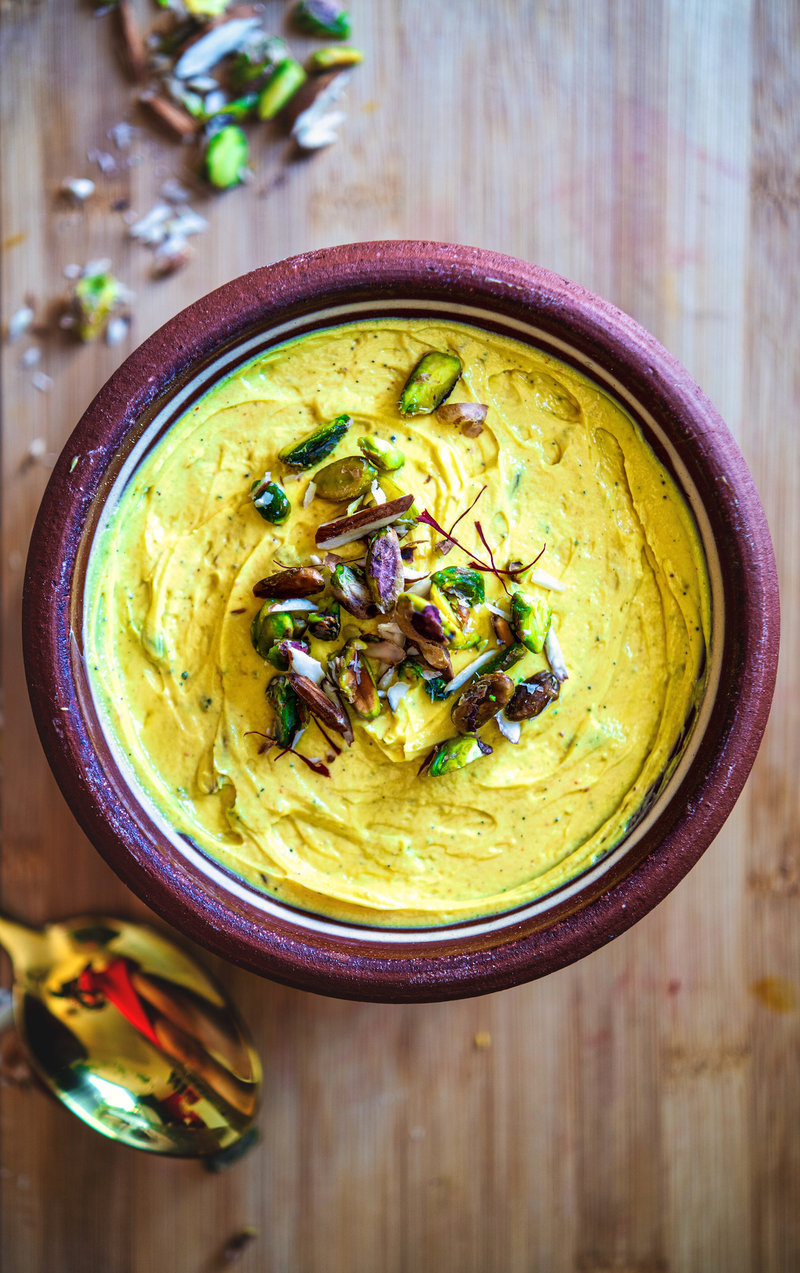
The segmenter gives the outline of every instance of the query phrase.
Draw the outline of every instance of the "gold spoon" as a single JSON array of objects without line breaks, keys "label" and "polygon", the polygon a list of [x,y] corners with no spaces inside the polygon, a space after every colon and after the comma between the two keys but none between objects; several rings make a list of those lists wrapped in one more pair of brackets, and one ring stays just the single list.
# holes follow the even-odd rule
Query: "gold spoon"
[{"label": "gold spoon", "polygon": [[95,1130],[126,1145],[174,1156],[210,1155],[235,1144],[251,1127],[259,1104],[262,1068],[251,1038],[229,1001],[205,972],[184,951],[147,926],[108,917],[88,916],[51,924],[40,931],[0,916],[0,945],[8,952],[14,967],[13,1003],[16,1025],[37,1072],[59,1100]]}]

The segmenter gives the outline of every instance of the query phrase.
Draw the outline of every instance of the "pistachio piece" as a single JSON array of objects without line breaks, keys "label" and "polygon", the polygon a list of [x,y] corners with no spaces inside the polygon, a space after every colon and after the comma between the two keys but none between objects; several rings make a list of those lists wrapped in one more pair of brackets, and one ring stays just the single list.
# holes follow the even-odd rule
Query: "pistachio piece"
[{"label": "pistachio piece", "polygon": [[308,77],[301,64],[291,57],[286,57],[277,63],[258,96],[257,111],[259,119],[264,121],[272,119],[283,110]]},{"label": "pistachio piece", "polygon": [[332,453],[349,429],[353,421],[349,415],[343,414],[320,426],[300,442],[284,448],[279,452],[279,458],[289,467],[304,469],[313,467]]},{"label": "pistachio piece", "polygon": [[310,35],[326,35],[341,39],[347,39],[351,33],[351,25],[349,15],[336,0],[300,0],[293,10],[293,18],[299,29]]},{"label": "pistachio piece", "polygon": [[398,599],[395,610],[395,620],[403,633],[413,641],[421,639],[429,643],[443,644],[445,640],[441,614],[437,607],[423,598],[405,591]]},{"label": "pistachio piece", "polygon": [[312,52],[306,63],[306,69],[311,74],[323,73],[332,70],[338,70],[357,65],[363,61],[364,55],[359,49],[346,46],[326,46]]},{"label": "pistachio piece", "polygon": [[403,388],[399,402],[400,411],[405,415],[431,414],[449,396],[460,376],[462,369],[461,362],[455,355],[435,351],[425,355],[417,365]]},{"label": "pistachio piece", "polygon": [[348,502],[366,493],[371,487],[377,476],[377,470],[362,456],[348,456],[328,464],[315,474],[316,496],[330,502]]},{"label": "pistachio piece", "polygon": [[340,632],[340,608],[338,602],[333,601],[308,616],[307,627],[309,634],[318,640],[329,642],[338,639]]},{"label": "pistachio piece", "polygon": [[334,570],[330,582],[331,590],[334,596],[349,613],[362,620],[370,617],[375,613],[369,589],[361,572],[340,562]]},{"label": "pistachio piece", "polygon": [[72,297],[72,308],[75,319],[75,333],[81,341],[88,343],[96,339],[100,334],[124,290],[120,282],[110,273],[95,270],[88,274],[84,274],[76,281]]},{"label": "pistachio piece", "polygon": [[212,136],[206,149],[205,158],[205,173],[210,184],[219,189],[228,189],[240,183],[242,170],[246,167],[248,156],[248,145],[246,137],[238,125],[231,124],[225,126]]},{"label": "pistachio piece", "polygon": [[439,588],[454,606],[470,608],[485,601],[485,588],[483,575],[479,571],[461,567],[447,567],[432,573],[431,582]]},{"label": "pistachio piece", "polygon": [[326,582],[320,571],[312,567],[298,567],[281,571],[266,577],[255,584],[252,590],[255,596],[280,600],[286,598],[304,598],[323,591]]},{"label": "pistachio piece", "polygon": [[492,748],[473,735],[461,736],[438,745],[428,769],[428,774],[433,777],[441,776],[462,768],[486,755],[491,754]]},{"label": "pistachio piece", "polygon": [[332,549],[365,537],[371,533],[396,522],[403,514],[407,513],[413,503],[413,495],[406,495],[374,507],[364,508],[348,516],[324,524],[317,528],[315,539],[318,547],[326,549]]},{"label": "pistachio piece", "polygon": [[368,644],[361,640],[353,639],[348,641],[337,656],[329,661],[329,668],[341,693],[361,717],[367,720],[374,720],[381,712],[381,703],[374,674],[367,658]]},{"label": "pistachio piece", "polygon": [[287,613],[269,613],[270,602],[266,602],[255,616],[252,622],[250,632],[252,644],[257,653],[263,658],[267,658],[271,649],[279,642],[291,639],[293,634],[294,626],[292,619]]},{"label": "pistachio piece", "polygon": [[542,671],[519,683],[505,709],[505,715],[511,721],[520,721],[535,718],[559,697],[560,687],[558,678],[551,672]]},{"label": "pistachio piece", "polygon": [[292,652],[300,652],[307,655],[309,651],[308,643],[297,640],[283,639],[274,644],[268,651],[267,656],[268,661],[282,673],[293,669]]},{"label": "pistachio piece", "polygon": [[449,680],[452,675],[452,667],[449,654],[444,646],[445,636],[441,612],[434,605],[417,595],[406,592],[399,597],[395,610],[395,620],[403,633],[415,643],[425,661],[434,669],[444,674]]},{"label": "pistachio piece", "polygon": [[440,613],[446,640],[455,649],[466,649],[473,648],[480,643],[480,635],[474,625],[472,613],[470,607],[462,607],[457,616],[445,594],[435,583],[431,583],[429,597],[432,604],[436,606]]},{"label": "pistachio piece", "polygon": [[404,569],[398,536],[392,526],[387,526],[378,531],[371,539],[367,551],[365,573],[367,585],[373,601],[380,614],[387,614],[392,611],[403,589],[404,583]]},{"label": "pistachio piece", "polygon": [[324,725],[336,731],[348,742],[353,742],[352,726],[343,707],[334,702],[326,693],[309,678],[296,673],[289,673],[286,679],[297,696]]},{"label": "pistachio piece", "polygon": [[514,681],[508,676],[500,671],[480,676],[472,685],[467,688],[454,705],[451,712],[451,719],[461,734],[472,734],[484,725],[511,700],[514,690]]},{"label": "pistachio piece", "polygon": [[305,706],[290,684],[290,678],[284,675],[277,675],[270,680],[265,691],[267,701],[274,714],[273,732],[277,743],[283,747],[290,746],[295,735],[307,722],[308,714]]},{"label": "pistachio piece", "polygon": [[513,594],[511,600],[511,625],[515,634],[529,650],[538,654],[543,650],[552,615],[552,609],[544,598],[532,597],[517,589]]},{"label": "pistachio piece", "polygon": [[482,675],[498,672],[506,672],[523,658],[526,653],[526,646],[518,641],[500,650],[482,666]]},{"label": "pistachio piece", "polygon": [[376,436],[363,436],[358,438],[358,446],[362,453],[375,467],[383,472],[389,472],[399,470],[405,463],[405,456],[402,451],[393,447],[382,439]]},{"label": "pistachio piece", "polygon": [[445,424],[456,426],[460,426],[464,435],[470,437],[479,436],[483,429],[483,425],[488,413],[488,406],[476,403],[448,403],[439,407],[436,413],[438,418]]},{"label": "pistachio piece", "polygon": [[291,512],[291,503],[282,488],[274,482],[261,480],[253,483],[251,487],[251,497],[255,508],[264,520],[275,525],[279,525],[286,521]]}]

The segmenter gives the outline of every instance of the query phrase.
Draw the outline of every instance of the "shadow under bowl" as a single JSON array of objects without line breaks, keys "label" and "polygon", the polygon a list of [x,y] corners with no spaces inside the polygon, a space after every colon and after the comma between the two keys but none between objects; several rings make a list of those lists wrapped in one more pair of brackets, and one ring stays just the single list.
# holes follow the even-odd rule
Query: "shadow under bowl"
[{"label": "shadow under bowl", "polygon": [[[33,532],[26,573],[23,622],[26,672],[36,724],[50,765],[71,809],[90,839],[128,886],[166,920],[198,943],[254,972],[296,987],[341,997],[394,1002],[443,1000],[494,991],[542,976],[595,950],[640,919],[675,886],[708,847],[730,812],[750,771],[767,719],[775,680],[779,633],[779,609],[774,556],[764,513],[742,456],[720,417],[688,374],[651,335],[606,301],[543,269],[491,252],[456,245],[405,241],[352,244],[302,255],[245,275],[205,297],[167,323],[132,354],[93,400],[55,465]],[[278,343],[320,328],[391,316],[449,319],[515,337],[576,367],[622,404],[672,474],[693,510],[706,554],[712,591],[712,632],[706,695],[669,776],[644,805],[624,841],[590,869],[553,892],[511,912],[439,928],[399,930],[349,924],[302,912],[261,894],[175,833],[129,777],[101,725],[83,659],[84,585],[89,554],[105,508],[111,506],[144,452],[222,376]]]}]

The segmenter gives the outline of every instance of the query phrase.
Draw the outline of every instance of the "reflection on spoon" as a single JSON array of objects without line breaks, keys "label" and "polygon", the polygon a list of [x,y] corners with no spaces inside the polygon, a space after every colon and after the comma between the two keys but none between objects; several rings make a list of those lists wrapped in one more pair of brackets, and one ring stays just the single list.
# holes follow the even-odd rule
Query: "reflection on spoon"
[{"label": "reflection on spoon", "polygon": [[131,1146],[176,1156],[209,1155],[235,1144],[252,1125],[258,1107],[261,1085],[261,1065],[248,1032],[217,985],[183,950],[145,925],[104,917],[81,917],[35,930],[0,916],[0,944],[7,949],[15,968],[14,1005],[17,1027],[40,1077],[77,1116],[103,1134]]}]

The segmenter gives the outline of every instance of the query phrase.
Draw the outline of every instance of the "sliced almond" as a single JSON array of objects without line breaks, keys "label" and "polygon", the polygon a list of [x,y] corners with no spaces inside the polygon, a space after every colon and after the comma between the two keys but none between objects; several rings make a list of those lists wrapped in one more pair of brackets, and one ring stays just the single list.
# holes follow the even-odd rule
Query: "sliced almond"
[{"label": "sliced almond", "polygon": [[129,0],[120,0],[117,9],[126,65],[133,81],[139,82],[144,79],[147,66],[147,53],[144,38]]},{"label": "sliced almond", "polygon": [[361,538],[394,522],[411,508],[415,497],[409,494],[375,507],[360,510],[351,515],[325,523],[318,527],[315,538],[317,547],[325,549],[334,549]]},{"label": "sliced almond", "polygon": [[154,93],[142,94],[140,100],[141,104],[151,111],[162,124],[175,136],[181,140],[193,137],[197,134],[198,125],[191,115],[169,99]]}]

